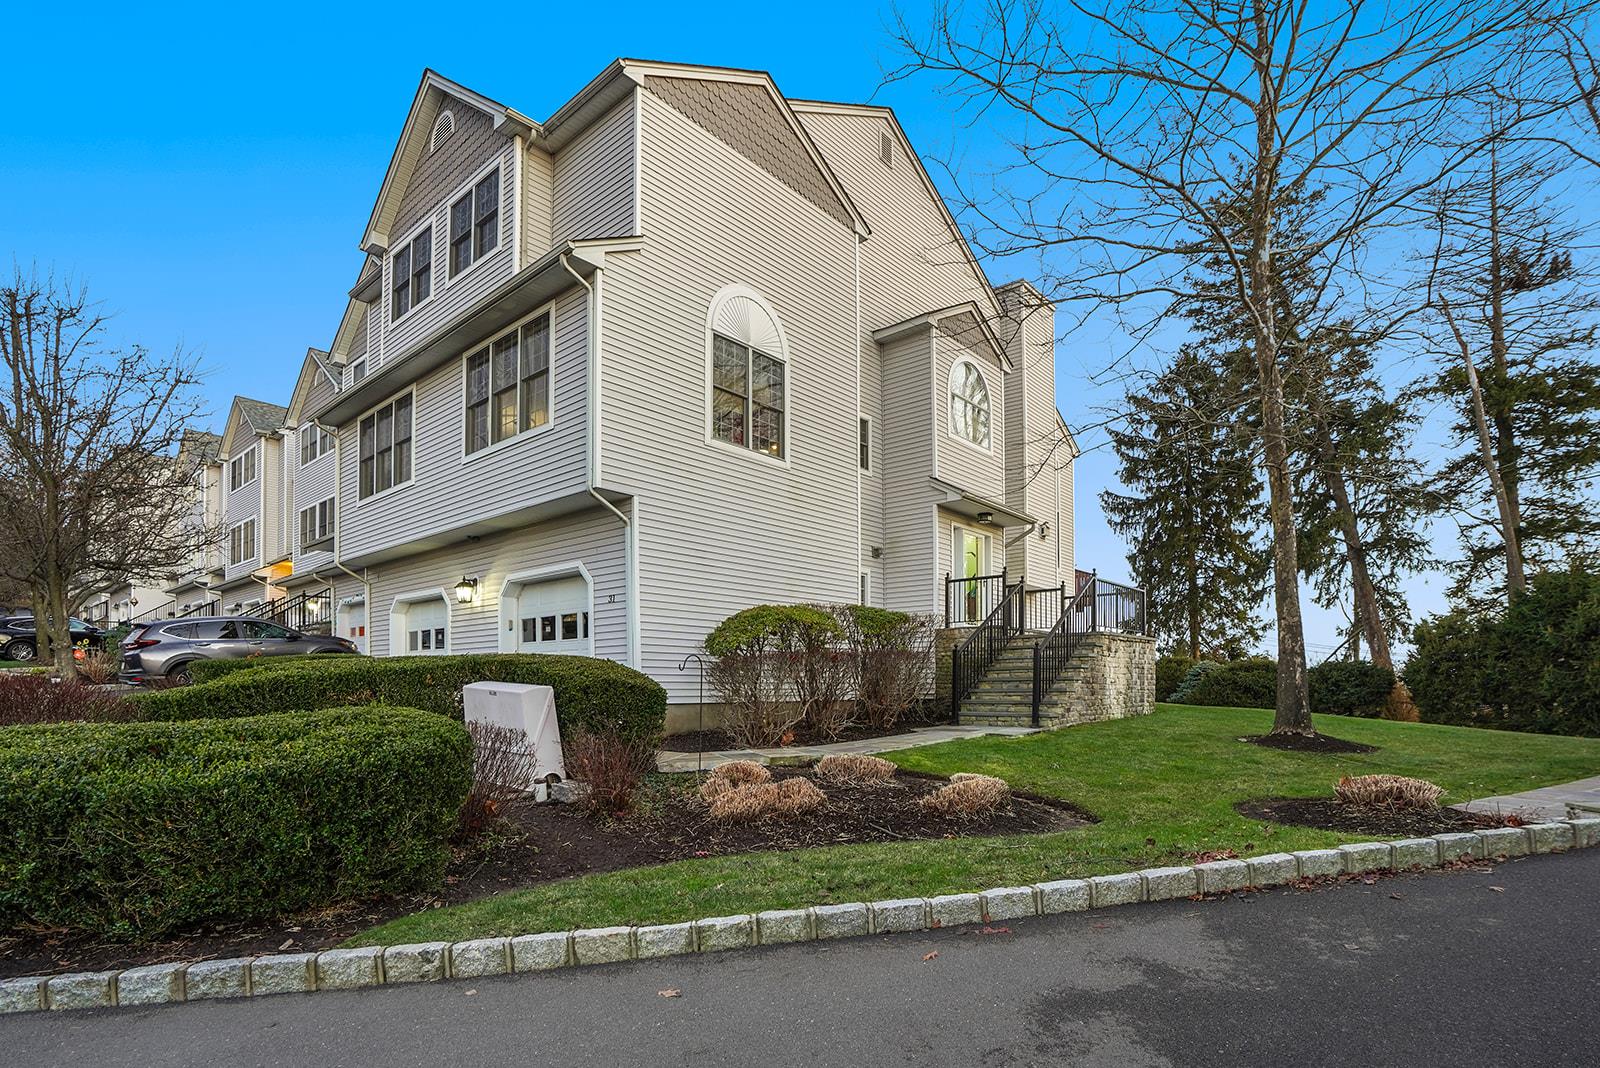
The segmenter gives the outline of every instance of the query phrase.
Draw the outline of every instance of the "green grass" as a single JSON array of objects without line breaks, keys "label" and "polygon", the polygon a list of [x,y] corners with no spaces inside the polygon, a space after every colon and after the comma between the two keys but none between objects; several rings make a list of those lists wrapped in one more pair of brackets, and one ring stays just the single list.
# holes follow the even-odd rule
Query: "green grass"
[{"label": "green grass", "polygon": [[1270,729],[1270,711],[1161,705],[1153,715],[1018,738],[979,738],[887,754],[906,769],[939,774],[975,770],[1001,776],[1020,789],[1070,800],[1101,818],[1093,827],[1057,834],[858,845],[702,859],[565,880],[397,919],[348,940],[351,946],[475,938],[578,927],[671,922],[774,908],[956,892],[1178,863],[1198,852],[1231,848],[1243,854],[1319,847],[1370,837],[1267,824],[1239,816],[1230,806],[1238,800],[1274,795],[1328,795],[1339,775],[1384,772],[1422,777],[1445,787],[1447,803],[1568,781],[1600,773],[1600,740],[1317,716],[1319,731],[1382,747],[1372,754],[1314,755],[1271,750],[1235,740]]}]

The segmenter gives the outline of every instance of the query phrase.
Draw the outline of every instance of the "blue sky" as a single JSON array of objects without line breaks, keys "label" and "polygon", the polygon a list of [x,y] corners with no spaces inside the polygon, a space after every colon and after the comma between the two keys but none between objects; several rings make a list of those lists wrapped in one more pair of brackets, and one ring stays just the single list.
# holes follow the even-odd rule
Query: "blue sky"
[{"label": "blue sky", "polygon": [[[32,46],[8,49],[9,83],[34,88],[0,131],[0,253],[81,279],[116,313],[111,337],[160,349],[180,345],[201,355],[209,374],[205,389],[219,425],[234,393],[285,403],[307,345],[328,346],[361,259],[356,246],[422,70],[428,66],[542,120],[617,55],[770,70],[789,96],[892,105],[919,151],[983,169],[1004,150],[996,136],[966,125],[930,80],[882,86],[883,69],[895,65],[886,6],[821,1],[804,5],[805,19],[784,5],[607,5],[602,23],[589,6],[501,5],[491,12],[404,3],[353,6],[79,5],[66,18],[50,5],[24,4],[6,19],[11,38]],[[1086,434],[1077,473],[1078,564],[1125,578],[1125,547],[1105,527],[1095,496],[1114,479],[1114,459],[1098,434]],[[1092,424],[1118,387],[1090,382],[1092,373],[1114,360],[1121,342],[1112,331],[1090,329],[1062,342],[1057,352],[1058,402],[1071,425]],[[1309,641],[1332,646],[1338,620],[1307,602]],[[1441,582],[1418,579],[1413,594],[1416,609],[1438,610]],[[989,265],[996,282],[1025,272],[1024,264]]]}]

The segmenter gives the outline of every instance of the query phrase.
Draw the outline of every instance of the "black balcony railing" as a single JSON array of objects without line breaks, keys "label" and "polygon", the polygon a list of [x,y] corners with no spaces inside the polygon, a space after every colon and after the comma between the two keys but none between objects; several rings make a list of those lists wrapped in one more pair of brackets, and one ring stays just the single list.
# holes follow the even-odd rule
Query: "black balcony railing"
[{"label": "black balcony railing", "polygon": [[331,588],[315,591],[308,591],[289,598],[282,598],[264,605],[256,614],[284,626],[309,633],[331,634],[333,609]]},{"label": "black balcony railing", "polygon": [[1009,587],[1006,573],[1003,569],[999,574],[955,578],[945,574],[945,627],[981,624],[990,615],[1005,596]]}]

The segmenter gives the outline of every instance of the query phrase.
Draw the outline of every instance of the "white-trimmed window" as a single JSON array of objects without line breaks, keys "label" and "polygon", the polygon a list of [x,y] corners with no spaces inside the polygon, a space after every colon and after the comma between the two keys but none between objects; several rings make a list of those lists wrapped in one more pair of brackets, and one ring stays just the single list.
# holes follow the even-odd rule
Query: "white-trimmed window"
[{"label": "white-trimmed window", "polygon": [[949,375],[949,413],[951,434],[981,448],[989,449],[991,440],[991,417],[990,396],[986,380],[982,372],[972,360],[964,359],[956,361]]},{"label": "white-trimmed window", "polygon": [[252,445],[247,451],[230,459],[229,464],[229,490],[236,490],[253,482],[257,476],[256,446]]},{"label": "white-trimmed window", "polygon": [[257,554],[256,545],[256,521],[252,518],[232,526],[229,531],[229,565],[236,565],[255,558]]},{"label": "white-trimmed window", "polygon": [[331,454],[334,450],[334,437],[315,423],[309,423],[302,427],[299,434],[300,448],[300,462],[302,466],[310,463],[322,456]]},{"label": "white-trimmed window", "polygon": [[412,428],[413,394],[407,393],[375,409],[360,420],[358,433],[359,453],[358,495],[363,499],[410,481],[412,474]]},{"label": "white-trimmed window", "polygon": [[859,469],[864,472],[871,472],[871,423],[868,417],[860,417],[858,421],[858,457]]},{"label": "white-trimmed window", "polygon": [[422,229],[392,256],[391,281],[391,320],[400,320],[415,307],[426,301],[431,293],[431,258],[432,254],[431,225]]},{"label": "white-trimmed window", "polygon": [[745,286],[731,285],[720,291],[712,301],[708,318],[708,409],[709,439],[777,459],[784,459],[788,452],[787,346],[775,313],[759,294]]},{"label": "white-trimmed window", "polygon": [[477,181],[475,185],[451,204],[450,215],[449,274],[453,278],[497,247],[499,234],[500,175],[497,167]]},{"label": "white-trimmed window", "polygon": [[470,455],[496,443],[550,423],[552,359],[551,314],[547,309],[465,357],[465,452]]},{"label": "white-trimmed window", "polygon": [[331,540],[334,536],[335,502],[332,497],[300,510],[300,542],[302,550],[319,543]]}]

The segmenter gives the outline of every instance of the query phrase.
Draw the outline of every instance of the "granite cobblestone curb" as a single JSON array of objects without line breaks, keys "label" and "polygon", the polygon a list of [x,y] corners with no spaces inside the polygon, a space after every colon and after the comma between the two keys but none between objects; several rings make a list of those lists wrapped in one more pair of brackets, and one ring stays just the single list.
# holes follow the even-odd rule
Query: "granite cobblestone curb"
[{"label": "granite cobblestone curb", "polygon": [[1280,886],[1304,878],[1435,867],[1462,859],[1516,857],[1600,846],[1600,817],[1391,841],[1346,844],[1335,849],[1310,850],[992,889],[979,892],[775,910],[662,925],[615,927],[468,940],[148,965],[121,970],[0,979],[0,1013],[154,1005],[208,999],[361,988],[509,974],[530,974],[575,966],[708,953],[754,946],[863,936],[1054,914],[1236,890]]}]

